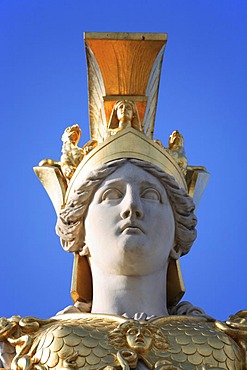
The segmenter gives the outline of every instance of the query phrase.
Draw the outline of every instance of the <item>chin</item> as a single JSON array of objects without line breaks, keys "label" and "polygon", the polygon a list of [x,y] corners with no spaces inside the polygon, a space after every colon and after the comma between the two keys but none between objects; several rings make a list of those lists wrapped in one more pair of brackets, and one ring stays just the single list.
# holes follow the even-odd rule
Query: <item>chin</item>
[{"label": "chin", "polygon": [[115,262],[119,267],[119,274],[129,276],[142,276],[150,274],[152,269],[149,262],[151,256],[149,255],[150,249],[145,244],[139,243],[127,243],[127,242],[119,246],[119,260]]},{"label": "chin", "polygon": [[150,243],[147,243],[142,236],[138,235],[127,235],[120,239],[118,245],[119,246],[119,250],[121,250],[124,256],[126,256],[130,255],[134,257],[139,258],[146,255],[149,249]]}]

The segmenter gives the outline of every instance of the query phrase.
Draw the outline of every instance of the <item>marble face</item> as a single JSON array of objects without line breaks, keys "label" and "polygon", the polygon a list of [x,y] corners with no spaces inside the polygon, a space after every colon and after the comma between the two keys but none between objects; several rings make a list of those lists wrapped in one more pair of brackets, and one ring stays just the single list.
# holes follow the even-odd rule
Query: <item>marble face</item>
[{"label": "marble face", "polygon": [[89,207],[85,222],[86,235],[85,240],[90,252],[90,261],[107,273],[115,275],[138,276],[150,274],[160,270],[166,266],[170,251],[174,243],[175,231],[175,223],[172,209],[166,191],[157,178],[140,168],[130,163],[126,163],[105,179],[95,194]]},{"label": "marble face", "polygon": [[127,103],[123,102],[121,103],[120,103],[117,109],[117,117],[119,121],[129,120],[131,121],[133,117],[133,109],[131,105]]}]

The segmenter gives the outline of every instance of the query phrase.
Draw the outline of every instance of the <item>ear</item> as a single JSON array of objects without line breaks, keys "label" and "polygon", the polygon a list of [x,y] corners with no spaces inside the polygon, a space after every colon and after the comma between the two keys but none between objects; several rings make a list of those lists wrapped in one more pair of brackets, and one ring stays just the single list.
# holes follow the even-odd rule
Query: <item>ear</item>
[{"label": "ear", "polygon": [[171,250],[170,253],[169,257],[175,260],[178,260],[181,256],[181,252],[180,248],[176,245],[174,245]]},{"label": "ear", "polygon": [[90,257],[90,255],[91,257],[89,248],[85,243],[84,245],[79,253],[80,256],[86,256]]}]

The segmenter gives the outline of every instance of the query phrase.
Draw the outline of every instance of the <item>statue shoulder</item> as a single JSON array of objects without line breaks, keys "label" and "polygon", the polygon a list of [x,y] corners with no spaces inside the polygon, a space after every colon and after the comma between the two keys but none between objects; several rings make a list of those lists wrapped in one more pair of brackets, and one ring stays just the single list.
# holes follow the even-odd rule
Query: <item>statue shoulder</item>
[{"label": "statue shoulder", "polygon": [[203,369],[199,366],[209,365],[209,369],[213,367],[223,369],[245,369],[247,336],[247,331],[245,331],[245,337],[238,327],[234,333],[229,329],[228,320],[226,323],[214,320],[198,318],[186,316],[171,316],[152,320],[159,326],[163,333],[167,338],[170,345],[170,349],[161,355],[179,363],[183,363],[188,366],[192,366],[197,369]]},{"label": "statue shoulder", "polygon": [[2,345],[2,359],[7,359],[7,352],[3,349],[7,346],[11,346],[11,356],[8,356],[8,361],[3,361],[6,365],[11,363],[11,370],[45,369],[56,368],[67,369],[84,368],[89,369],[97,367],[114,366],[115,362],[114,348],[108,341],[108,333],[119,325],[126,318],[109,315],[74,314],[64,314],[45,320],[32,317],[26,317],[22,318],[16,316],[9,319],[3,318],[1,320],[2,325],[0,328],[0,341]]}]

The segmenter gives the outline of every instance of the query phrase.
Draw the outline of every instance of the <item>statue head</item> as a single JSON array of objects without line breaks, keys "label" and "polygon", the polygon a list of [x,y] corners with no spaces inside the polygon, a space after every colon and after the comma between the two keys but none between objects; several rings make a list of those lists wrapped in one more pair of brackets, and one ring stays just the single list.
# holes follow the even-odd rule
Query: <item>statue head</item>
[{"label": "statue head", "polygon": [[184,139],[182,135],[178,130],[174,130],[170,136],[169,137],[168,144],[168,148],[170,149],[183,147],[184,145]]},{"label": "statue head", "polygon": [[115,329],[109,333],[109,340],[112,345],[117,349],[126,348],[133,350],[138,354],[143,354],[148,352],[153,349],[155,351],[166,350],[169,346],[167,340],[158,326],[148,322],[144,322],[132,321],[128,320],[128,321],[121,324]]},{"label": "statue head", "polygon": [[126,119],[132,121],[134,114],[134,104],[130,101],[124,100],[118,102],[115,107],[116,112],[119,122],[124,122]]},{"label": "statue head", "polygon": [[109,131],[110,130],[117,130],[123,128],[125,128],[125,123],[130,123],[131,126],[139,131],[141,131],[141,125],[137,108],[134,102],[129,100],[121,100],[116,102],[113,108],[108,126]]},{"label": "statue head", "polygon": [[66,128],[62,136],[62,139],[63,143],[68,142],[72,143],[73,145],[77,145],[80,139],[82,131],[81,130],[78,124],[77,124],[70,126]]},{"label": "statue head", "polygon": [[142,352],[147,351],[151,347],[152,341],[152,333],[150,329],[144,327],[144,328],[140,325],[132,327],[131,327],[127,330],[126,335],[126,340],[129,348]]},{"label": "statue head", "polygon": [[[58,218],[56,229],[65,250],[69,251],[78,252],[82,255],[88,255],[88,247],[90,252],[90,242],[94,243],[98,249],[99,253],[103,255],[102,251],[103,245],[110,250],[111,246],[104,245],[105,240],[96,239],[94,234],[99,226],[104,228],[104,221],[106,230],[109,234],[113,233],[117,243],[117,238],[116,231],[108,228],[112,220],[112,216],[111,212],[106,213],[108,218],[103,211],[99,216],[101,219],[97,219],[96,213],[92,213],[92,207],[96,200],[102,207],[102,198],[107,202],[119,202],[119,196],[122,197],[119,185],[114,185],[113,189],[105,186],[108,178],[109,182],[115,181],[114,174],[119,175],[122,168],[128,169],[132,165],[131,173],[142,171],[147,174],[147,178],[144,179],[149,185],[145,188],[143,196],[147,204],[149,201],[152,212],[147,211],[145,227],[156,228],[145,235],[145,238],[140,234],[142,230],[137,230],[143,228],[143,222],[139,220],[142,217],[140,209],[137,209],[136,222],[129,225],[129,229],[125,231],[125,236],[120,236],[122,249],[129,247],[133,240],[138,240],[142,245],[148,242],[146,235],[152,235],[152,238],[156,238],[155,233],[160,233],[164,239],[164,256],[168,259],[176,259],[189,252],[191,246],[196,237],[196,218],[194,214],[194,204],[192,199],[188,196],[187,192],[178,186],[173,177],[166,173],[156,166],[147,162],[135,159],[122,159],[110,162],[102,165],[87,175],[78,187],[71,194],[64,208],[62,209]],[[160,197],[162,197],[162,207],[158,208],[159,213],[161,208],[167,213],[152,220],[153,213],[156,214],[157,208],[153,209],[153,202],[160,202]],[[155,255],[154,263],[162,262],[161,244],[159,244],[159,254]],[[94,220],[94,229],[90,228],[90,223],[87,218],[88,215]],[[153,258],[146,248],[147,258]],[[108,234],[106,240],[112,240]],[[139,260],[137,259],[134,267],[138,264]],[[146,257],[142,254],[143,262]],[[101,217],[105,217],[103,222]],[[139,274],[143,274],[140,269]],[[161,243],[162,239],[157,240]],[[87,240],[88,245],[84,244]],[[117,253],[115,249],[113,253]],[[151,238],[149,241],[152,244]],[[130,178],[129,181],[134,180]]]}]

